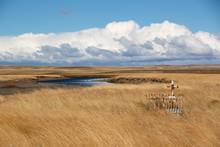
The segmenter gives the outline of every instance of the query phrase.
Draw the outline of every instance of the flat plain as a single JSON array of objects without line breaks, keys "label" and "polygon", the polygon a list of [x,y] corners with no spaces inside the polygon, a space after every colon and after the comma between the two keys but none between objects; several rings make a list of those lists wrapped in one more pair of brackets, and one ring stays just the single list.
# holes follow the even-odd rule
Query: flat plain
[{"label": "flat plain", "polygon": [[[5,147],[10,146],[79,146],[123,146],[127,147],[140,146],[197,146],[202,147],[220,146],[220,65],[195,65],[193,66],[157,66],[135,67],[32,67],[0,66],[0,145]],[[130,79],[135,78],[151,78],[175,80],[179,86],[176,92],[184,96],[184,101],[183,105],[184,111],[182,115],[177,115],[161,110],[149,111],[146,107],[147,105],[146,94],[153,93],[168,93],[167,83],[154,82],[126,83],[113,83],[104,85],[88,87],[54,86],[46,86],[38,85],[37,81],[46,79],[67,78],[70,77],[101,77]]]}]

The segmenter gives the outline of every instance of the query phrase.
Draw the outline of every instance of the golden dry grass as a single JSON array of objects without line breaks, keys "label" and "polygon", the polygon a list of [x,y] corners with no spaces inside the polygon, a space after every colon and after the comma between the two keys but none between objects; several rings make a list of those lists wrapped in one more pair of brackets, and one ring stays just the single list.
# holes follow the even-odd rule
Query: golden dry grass
[{"label": "golden dry grass", "polygon": [[144,94],[152,92],[163,92],[167,91],[165,84],[148,84],[134,85],[122,84],[99,86],[84,88],[47,88],[27,93],[19,93],[12,95],[0,96],[0,145],[5,147],[10,146],[80,146],[123,146],[127,147],[146,146],[202,146],[206,147],[211,146],[220,146],[220,75],[198,74],[145,74],[122,74],[119,76],[154,77],[167,78],[177,80],[180,87],[178,93],[184,94],[184,116],[178,116],[161,111],[154,112],[145,110],[146,99]]}]

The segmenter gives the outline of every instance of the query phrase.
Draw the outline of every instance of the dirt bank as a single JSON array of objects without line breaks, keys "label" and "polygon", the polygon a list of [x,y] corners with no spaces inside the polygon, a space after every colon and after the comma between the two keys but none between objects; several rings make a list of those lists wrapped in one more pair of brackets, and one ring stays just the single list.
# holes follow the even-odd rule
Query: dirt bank
[{"label": "dirt bank", "polygon": [[108,82],[113,83],[119,83],[124,84],[122,83],[129,84],[134,84],[149,83],[170,83],[170,80],[163,78],[130,78],[132,77],[127,78],[123,77],[118,77],[120,78],[112,78],[107,80]]}]

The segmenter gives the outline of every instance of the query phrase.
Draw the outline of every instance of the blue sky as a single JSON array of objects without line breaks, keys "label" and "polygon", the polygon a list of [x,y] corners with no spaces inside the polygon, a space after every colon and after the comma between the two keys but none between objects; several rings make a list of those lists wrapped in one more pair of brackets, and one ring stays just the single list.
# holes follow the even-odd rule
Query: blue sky
[{"label": "blue sky", "polygon": [[139,66],[157,64],[211,64],[216,63],[220,65],[220,0],[0,0],[0,64],[27,65],[55,65],[84,66],[102,65]]},{"label": "blue sky", "polygon": [[133,20],[142,26],[167,20],[178,24],[182,24],[188,27],[192,31],[197,31],[201,30],[216,34],[220,34],[220,1],[216,0],[0,0],[0,35],[17,35],[29,32],[37,33],[60,32],[67,32],[78,31],[86,28],[97,27],[103,27],[108,23],[114,21],[122,21]]}]

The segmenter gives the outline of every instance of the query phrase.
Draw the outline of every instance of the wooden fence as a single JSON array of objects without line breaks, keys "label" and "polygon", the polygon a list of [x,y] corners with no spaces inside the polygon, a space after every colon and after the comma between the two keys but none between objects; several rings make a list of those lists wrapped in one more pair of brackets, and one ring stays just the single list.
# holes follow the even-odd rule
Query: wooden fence
[{"label": "wooden fence", "polygon": [[148,94],[147,96],[146,94],[147,102],[147,106],[146,104],[147,109],[152,110],[164,109],[168,112],[175,113],[179,114],[183,112],[183,97],[181,96],[169,96],[166,94],[162,94],[156,95]]}]

